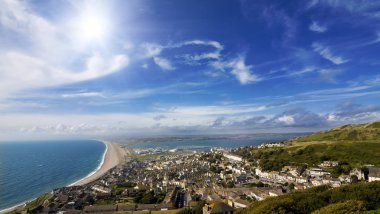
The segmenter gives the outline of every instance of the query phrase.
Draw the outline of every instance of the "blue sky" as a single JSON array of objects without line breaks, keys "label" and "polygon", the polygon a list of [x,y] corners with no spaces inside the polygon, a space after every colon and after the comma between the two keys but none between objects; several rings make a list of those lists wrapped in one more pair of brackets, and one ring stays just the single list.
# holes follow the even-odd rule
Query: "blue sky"
[{"label": "blue sky", "polygon": [[0,128],[2,138],[49,136],[93,136],[167,134],[199,134],[315,131],[342,124],[366,122],[380,119],[380,73],[380,1],[374,0],[251,1],[247,0],[174,0],[80,1],[68,0],[46,1],[27,1],[3,0],[0,4]]}]

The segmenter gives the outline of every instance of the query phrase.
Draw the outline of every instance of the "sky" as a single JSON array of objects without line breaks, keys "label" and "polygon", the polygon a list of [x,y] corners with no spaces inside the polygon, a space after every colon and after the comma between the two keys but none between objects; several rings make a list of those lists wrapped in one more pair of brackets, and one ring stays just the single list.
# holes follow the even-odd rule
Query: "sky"
[{"label": "sky", "polygon": [[0,5],[0,139],[66,136],[91,136],[205,134],[311,132],[349,123],[363,123],[380,119],[380,0],[295,0],[291,1],[275,0],[115,0],[100,1],[62,0],[51,1],[25,0],[1,0]]}]

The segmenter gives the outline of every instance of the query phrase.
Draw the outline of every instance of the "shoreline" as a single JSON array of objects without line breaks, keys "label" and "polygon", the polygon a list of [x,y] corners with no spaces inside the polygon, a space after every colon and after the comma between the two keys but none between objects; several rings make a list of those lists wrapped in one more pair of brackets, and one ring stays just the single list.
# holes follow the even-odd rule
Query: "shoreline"
[{"label": "shoreline", "polygon": [[110,169],[115,167],[119,165],[124,159],[126,155],[126,153],[125,149],[120,146],[120,145],[106,141],[99,141],[102,142],[106,145],[106,149],[103,155],[102,160],[102,161],[96,169],[88,174],[87,176],[67,186],[81,186],[92,182],[99,178],[109,171]]},{"label": "shoreline", "polygon": [[[112,143],[108,141],[98,140],[98,141],[103,143],[106,147],[104,153],[103,151],[102,159],[100,163],[97,168],[84,177],[66,186],[66,187],[77,186],[81,186],[89,183],[96,180],[97,179],[106,173],[112,168],[120,164],[126,156],[127,155],[127,151],[119,145],[117,144]],[[34,199],[27,200],[11,207],[0,210],[0,214],[11,212],[19,208],[26,206],[26,204],[33,201],[38,198],[32,198]]]},{"label": "shoreline", "polygon": [[69,187],[74,186],[78,183],[83,181],[89,178],[94,175],[97,171],[99,171],[104,164],[106,153],[107,155],[108,149],[108,144],[103,141],[99,141],[102,142],[105,146],[106,147],[102,155],[102,159],[101,161],[95,170],[94,170],[84,177],[66,186]]}]

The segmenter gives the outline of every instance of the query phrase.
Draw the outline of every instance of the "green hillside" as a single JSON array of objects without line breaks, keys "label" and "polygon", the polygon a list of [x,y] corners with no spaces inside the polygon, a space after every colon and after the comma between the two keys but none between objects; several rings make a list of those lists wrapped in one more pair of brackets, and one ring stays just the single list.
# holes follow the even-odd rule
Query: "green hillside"
[{"label": "green hillside", "polygon": [[367,141],[380,140],[380,120],[375,122],[366,124],[362,124],[346,125],[331,129],[331,130],[319,132],[306,136],[298,138],[297,141]]},{"label": "green hillside", "polygon": [[301,165],[316,166],[322,162],[328,160],[341,162],[340,166],[333,169],[333,175],[345,174],[351,169],[355,167],[361,168],[364,165],[371,164],[376,166],[380,166],[380,121],[367,124],[347,125],[316,133],[306,136],[297,138],[292,140],[286,141],[284,147],[280,147],[257,149],[243,149],[237,153],[248,159],[252,164],[256,165],[258,160],[260,160],[258,164],[264,171],[279,171],[283,166],[290,165],[303,166]]},{"label": "green hillside", "polygon": [[315,214],[344,213],[377,213],[374,211],[366,212],[372,210],[378,210],[380,207],[380,182],[372,182],[370,183],[360,183],[352,184],[333,189],[326,186],[322,186],[308,189],[303,191],[296,192],[281,196],[276,197],[272,197],[262,201],[252,203],[249,208],[241,211],[241,213],[253,214],[286,213],[311,213]]}]

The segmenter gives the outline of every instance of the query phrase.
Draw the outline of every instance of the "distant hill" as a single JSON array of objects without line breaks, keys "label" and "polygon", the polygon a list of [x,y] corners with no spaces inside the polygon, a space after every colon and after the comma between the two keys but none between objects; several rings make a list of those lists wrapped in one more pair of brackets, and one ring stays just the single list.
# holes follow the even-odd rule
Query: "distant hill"
[{"label": "distant hill", "polygon": [[303,166],[301,165],[316,166],[322,162],[328,160],[337,161],[343,164],[345,169],[337,169],[335,175],[346,172],[350,169],[356,167],[360,168],[367,164],[372,164],[376,166],[380,166],[380,121],[366,124],[345,125],[325,131],[315,133],[287,141],[285,141],[285,147],[276,147],[260,149],[250,149],[242,150],[241,155],[256,165],[258,159],[260,161],[258,165],[265,171],[280,171],[285,165],[290,165]]},{"label": "distant hill", "polygon": [[346,125],[338,127],[325,131],[314,133],[313,134],[297,138],[296,141],[367,141],[380,140],[380,121],[364,124],[358,124]]},{"label": "distant hill", "polygon": [[271,197],[262,201],[252,203],[249,208],[248,208],[239,212],[243,214],[257,214],[284,213],[307,213],[318,214],[341,213],[377,213],[376,211],[368,212],[367,211],[380,209],[380,182],[348,184],[348,185],[333,189],[326,186],[321,186],[276,197]]}]

